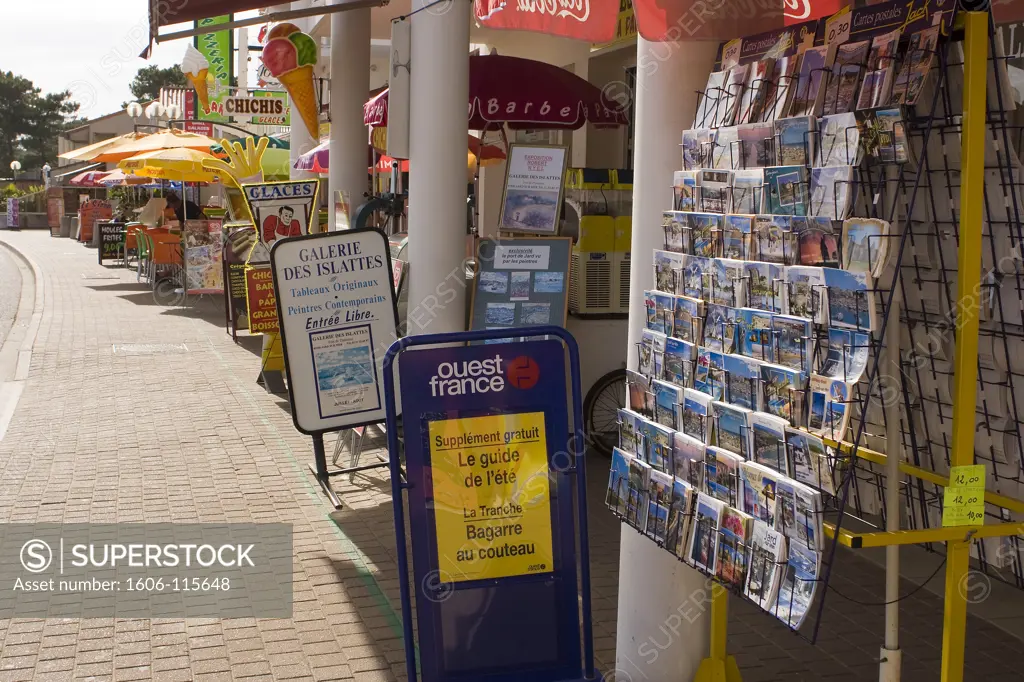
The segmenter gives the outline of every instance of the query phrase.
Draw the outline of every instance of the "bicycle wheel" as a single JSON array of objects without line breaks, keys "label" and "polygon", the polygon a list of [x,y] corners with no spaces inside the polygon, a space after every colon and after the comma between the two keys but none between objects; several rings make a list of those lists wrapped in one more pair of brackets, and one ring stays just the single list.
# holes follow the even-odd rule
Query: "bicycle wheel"
[{"label": "bicycle wheel", "polygon": [[626,407],[626,372],[623,368],[608,373],[598,379],[587,395],[584,402],[584,418],[588,443],[597,452],[607,457],[611,456],[612,450],[618,443],[618,410]]}]

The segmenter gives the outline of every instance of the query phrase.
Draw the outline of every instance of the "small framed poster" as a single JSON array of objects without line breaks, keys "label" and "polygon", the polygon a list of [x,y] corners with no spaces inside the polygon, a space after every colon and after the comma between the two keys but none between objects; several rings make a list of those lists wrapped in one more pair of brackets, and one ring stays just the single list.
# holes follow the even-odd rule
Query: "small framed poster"
[{"label": "small framed poster", "polygon": [[556,235],[558,231],[568,154],[567,146],[511,144],[509,151],[499,230],[544,235]]},{"label": "small framed poster", "polygon": [[476,256],[477,266],[475,285],[472,292],[470,330],[507,328],[550,324],[565,327],[567,313],[572,241],[569,237],[524,237],[497,241],[484,239],[478,243]]}]

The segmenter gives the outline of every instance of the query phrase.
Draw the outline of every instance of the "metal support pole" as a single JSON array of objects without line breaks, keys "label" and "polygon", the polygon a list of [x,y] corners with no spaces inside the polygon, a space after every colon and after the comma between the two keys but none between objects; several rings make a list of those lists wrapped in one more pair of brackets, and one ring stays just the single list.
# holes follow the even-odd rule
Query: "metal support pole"
[{"label": "metal support pole", "polygon": [[[900,531],[901,521],[900,491],[902,452],[902,437],[900,421],[899,398],[902,394],[900,366],[900,333],[892,333],[887,336],[882,359],[886,369],[883,387],[886,447],[887,453],[885,498],[886,532]],[[886,547],[885,558],[886,581],[885,588],[885,626],[884,643],[880,656],[879,682],[898,682],[901,678],[901,651],[899,643],[899,595],[900,573],[900,546],[896,544]],[[900,322],[900,309],[902,301],[902,290],[897,280],[890,301],[886,324],[889,329],[897,330]],[[894,277],[899,278],[898,267]]]},{"label": "metal support pole", "polygon": [[[951,466],[974,464],[974,446],[979,320],[979,302],[974,288],[980,283],[982,228],[984,192],[985,121],[987,107],[986,90],[989,18],[987,12],[965,12],[963,113],[961,127],[961,176],[956,325]],[[966,621],[966,601],[963,589],[969,569],[970,547],[969,542],[948,542],[947,550],[941,670],[941,682],[963,682]]]},{"label": "metal support pole", "polygon": [[314,449],[315,465],[310,467],[316,477],[324,492],[329,498],[335,509],[341,509],[342,505],[340,500],[332,487],[327,469],[326,456],[324,437],[322,433],[317,433],[312,436]]}]

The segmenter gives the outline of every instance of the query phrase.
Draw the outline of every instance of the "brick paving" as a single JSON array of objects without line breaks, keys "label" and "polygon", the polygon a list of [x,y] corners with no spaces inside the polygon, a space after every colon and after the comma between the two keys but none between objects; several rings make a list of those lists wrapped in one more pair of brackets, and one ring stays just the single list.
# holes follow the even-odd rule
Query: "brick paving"
[{"label": "brick paving", "polygon": [[[237,346],[224,331],[220,299],[203,299],[190,308],[161,307],[132,271],[96,264],[94,251],[43,232],[1,233],[0,238],[33,259],[41,269],[44,309],[25,390],[0,449],[0,522],[287,522],[294,525],[294,615],[291,619],[188,620],[68,619],[0,621],[0,680],[63,679],[142,680],[352,680],[374,682],[405,679],[389,483],[383,470],[334,481],[347,509],[334,513],[305,467],[312,458],[311,442],[293,429],[287,403],[256,386],[259,338],[242,338]],[[818,645],[812,646],[740,598],[730,601],[730,650],[735,652],[746,682],[825,679],[846,682],[876,680],[884,609],[855,605],[834,594],[828,600]],[[619,524],[602,506],[607,464],[597,460],[590,477],[594,630],[598,670],[614,670]],[[942,609],[940,599],[923,589],[903,603],[904,681],[938,680]],[[1024,659],[1024,643],[974,616],[968,630],[967,680],[1024,680],[1014,665]],[[847,597],[870,603],[881,601],[883,574],[878,566],[847,552],[832,584]],[[176,352],[114,352],[114,344],[185,344]],[[648,679],[640,654],[619,665],[633,682]],[[670,646],[661,631],[648,634],[654,646]],[[693,627],[707,627],[703,617]]]},{"label": "brick paving", "polygon": [[2,345],[13,324],[20,300],[21,280],[19,268],[11,255],[4,251],[0,250],[0,345]]}]

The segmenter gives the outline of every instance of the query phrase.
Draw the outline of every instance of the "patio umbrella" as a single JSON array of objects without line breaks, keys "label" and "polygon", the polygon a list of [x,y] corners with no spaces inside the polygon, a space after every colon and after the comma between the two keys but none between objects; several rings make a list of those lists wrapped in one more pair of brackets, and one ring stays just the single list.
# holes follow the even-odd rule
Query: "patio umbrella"
[{"label": "patio umbrella", "polygon": [[209,152],[213,147],[219,145],[218,141],[201,134],[180,131],[173,129],[168,129],[131,141],[127,141],[106,153],[116,153],[122,155],[120,160],[148,152],[172,149],[191,149]]},{"label": "patio umbrella", "polygon": [[119,163],[120,168],[137,176],[175,180],[183,182],[218,182],[220,176],[203,168],[203,160],[215,158],[210,153],[188,148],[156,150],[140,154],[124,160]]},{"label": "patio umbrella", "polygon": [[[608,100],[600,89],[565,69],[538,61],[501,55],[476,55],[470,57],[469,74],[469,129],[484,130],[507,124],[514,129],[579,129],[589,122],[601,126],[619,126],[628,124],[625,109],[617,102]],[[387,125],[388,91],[384,91],[364,104],[364,123],[373,126]]]},{"label": "patio umbrella", "polygon": [[[294,169],[320,173],[329,173],[329,142],[325,141],[297,159]],[[499,146],[481,143],[480,139],[472,135],[468,135],[468,150],[474,157],[479,157],[481,165],[489,165],[500,161],[506,158],[506,154]],[[379,171],[390,172],[390,157],[382,156],[381,161],[376,164]],[[375,142],[372,146],[377,151],[383,154],[386,142]],[[408,161],[403,161],[402,172],[408,172]],[[378,132],[381,128],[375,128],[374,133]],[[388,159],[387,164],[384,163],[384,159]]]},{"label": "patio umbrella", "polygon": [[99,182],[104,186],[110,187],[125,186],[137,186],[146,184],[147,180],[143,177],[132,175],[127,175],[120,168],[103,176]]},{"label": "patio umbrella", "polygon": [[129,142],[145,136],[147,134],[134,132],[123,135],[106,139],[59,155],[60,158],[76,161],[96,161],[98,157],[111,148],[125,142]]},{"label": "patio umbrella", "polygon": [[69,181],[69,185],[81,187],[101,187],[100,180],[109,174],[109,171],[86,171],[75,176]]}]

